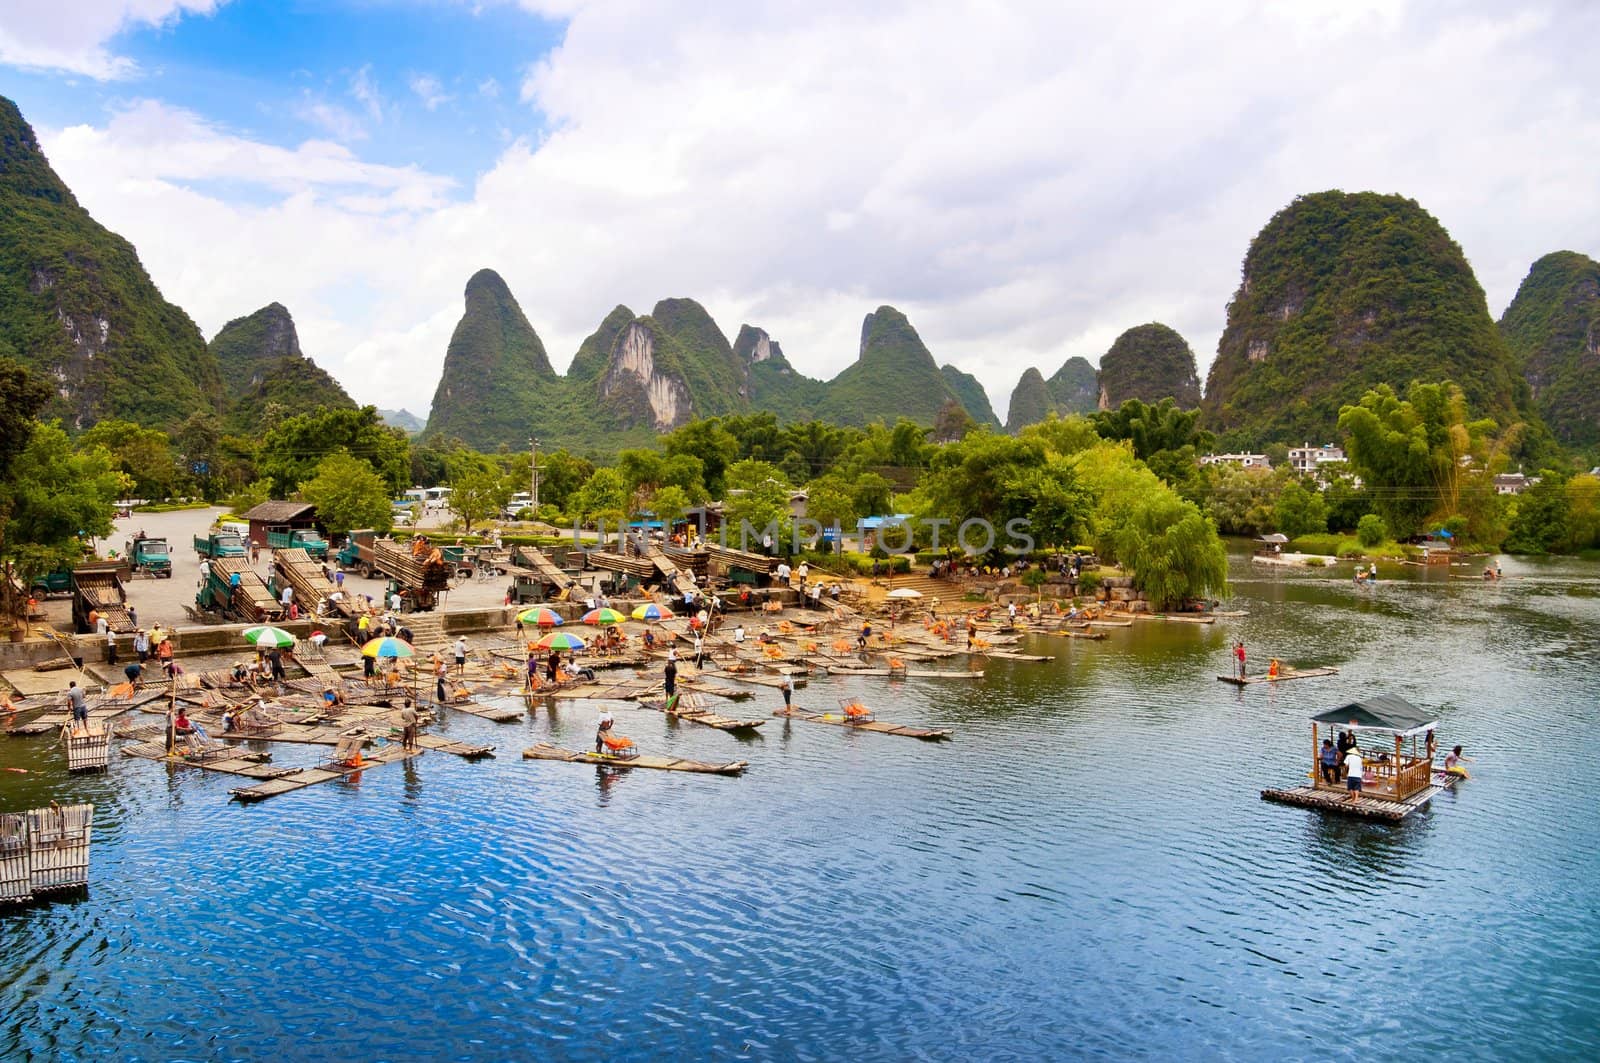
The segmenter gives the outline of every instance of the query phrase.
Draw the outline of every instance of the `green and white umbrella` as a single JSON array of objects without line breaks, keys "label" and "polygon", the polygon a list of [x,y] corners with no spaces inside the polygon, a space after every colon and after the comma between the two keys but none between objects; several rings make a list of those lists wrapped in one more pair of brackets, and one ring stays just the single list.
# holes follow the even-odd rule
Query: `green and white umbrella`
[{"label": "green and white umbrella", "polygon": [[244,639],[258,648],[288,648],[293,646],[297,640],[294,635],[280,628],[264,625],[245,629],[242,633]]}]

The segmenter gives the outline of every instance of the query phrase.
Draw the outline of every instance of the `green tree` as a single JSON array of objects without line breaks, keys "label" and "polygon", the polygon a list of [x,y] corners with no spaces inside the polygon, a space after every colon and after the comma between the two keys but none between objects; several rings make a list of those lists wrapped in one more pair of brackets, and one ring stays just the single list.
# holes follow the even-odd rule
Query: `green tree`
[{"label": "green tree", "polygon": [[1267,469],[1247,468],[1227,463],[1219,463],[1205,467],[1206,496],[1206,512],[1223,533],[1237,535],[1259,535],[1276,523],[1276,503],[1283,483]]},{"label": "green tree", "polygon": [[539,455],[540,475],[539,495],[541,506],[553,506],[564,512],[568,510],[571,499],[595,471],[594,464],[563,449]]},{"label": "green tree", "polygon": [[504,509],[513,493],[512,481],[502,472],[498,464],[488,457],[472,451],[463,450],[452,455],[449,461],[451,494],[450,507],[462,520],[466,531],[470,532],[473,523],[492,519]]},{"label": "green tree", "polygon": [[1292,539],[1306,534],[1321,533],[1327,531],[1327,506],[1319,493],[1308,489],[1302,483],[1291,481],[1284,486],[1278,497],[1275,507],[1275,523],[1278,531]]},{"label": "green tree", "polygon": [[0,357],[0,486],[9,478],[11,464],[27,447],[35,427],[34,417],[51,396],[50,388],[21,365],[9,357]]},{"label": "green tree", "polygon": [[[24,588],[45,572],[72,564],[83,556],[83,538],[108,536],[112,531],[111,515],[114,502],[131,487],[131,480],[118,469],[114,457],[104,447],[74,448],[58,422],[47,425],[35,425],[23,450],[12,462],[5,489],[8,506],[0,552]],[[14,616],[20,602],[6,601]]]},{"label": "green tree", "polygon": [[1109,443],[1079,453],[1069,459],[1095,502],[1089,520],[1090,537],[1102,559],[1123,565],[1157,608],[1164,608],[1225,589],[1228,557],[1215,527],[1193,503],[1182,498],[1133,457],[1129,449]]},{"label": "green tree", "polygon": [[1372,489],[1375,508],[1397,536],[1409,537],[1420,531],[1432,515],[1442,518],[1458,511],[1463,461],[1496,428],[1492,421],[1469,422],[1462,392],[1449,382],[1433,383],[1412,382],[1403,400],[1385,383],[1365,393],[1358,405],[1341,408],[1339,424],[1349,435],[1350,465]]},{"label": "green tree", "polygon": [[806,485],[807,502],[806,507],[806,516],[826,527],[837,526],[846,531],[853,529],[861,514],[856,507],[855,486],[844,477],[835,472],[814,479]]},{"label": "green tree", "polygon": [[[768,526],[776,526],[779,540],[787,540],[790,523],[789,498],[791,487],[780,470],[770,462],[746,459],[729,467],[726,474],[727,493],[725,501],[724,522],[728,527],[729,545],[740,546],[738,538],[744,531],[746,521],[757,538]],[[744,542],[746,548],[752,547],[754,543]]]},{"label": "green tree", "polygon": [[132,485],[130,489],[140,497],[157,500],[171,497],[179,480],[176,456],[168,434],[158,429],[147,429],[129,421],[109,419],[99,422],[78,437],[78,448],[83,449],[102,447],[112,454],[119,470],[128,476]]},{"label": "green tree", "polygon": [[1540,482],[1529,487],[1516,498],[1516,505],[1504,549],[1512,553],[1541,554],[1559,550],[1572,540],[1572,531],[1568,523],[1570,501],[1563,482],[1553,476],[1545,475]]},{"label": "green tree", "polygon": [[319,522],[333,535],[343,535],[356,528],[372,528],[386,532],[393,521],[389,486],[368,461],[342,452],[327,455],[316,465],[315,476],[299,485],[299,493],[304,500],[315,505]]},{"label": "green tree", "polygon": [[1103,441],[1090,418],[1080,415],[1061,416],[1053,411],[1045,420],[1025,427],[1019,434],[1019,438],[1042,443],[1050,451],[1061,456],[1068,456],[1090,448]]},{"label": "green tree", "polygon": [[226,504],[233,513],[242,513],[271,498],[271,480],[255,480],[227,497]]},{"label": "green tree", "polygon": [[[719,418],[693,421],[662,437],[661,443],[668,455],[690,455],[700,460],[702,466],[704,485],[713,497],[722,497],[726,489],[724,479],[727,468],[739,459],[740,441],[725,427]],[[776,433],[775,420],[772,429]]]},{"label": "green tree", "polygon": [[411,468],[408,439],[402,430],[386,426],[378,417],[375,407],[367,406],[359,409],[331,408],[289,417],[265,434],[258,461],[259,474],[272,479],[276,489],[285,492],[319,474],[320,461],[337,451],[366,462],[384,483],[386,497],[398,496],[410,484]]},{"label": "green tree", "polygon": [[892,502],[892,494],[893,484],[886,478],[874,472],[864,472],[851,477],[853,510],[860,516],[888,515]]},{"label": "green tree", "polygon": [[1389,528],[1383,518],[1374,513],[1364,514],[1359,520],[1356,529],[1358,542],[1364,547],[1369,548],[1376,546],[1389,537]]},{"label": "green tree", "polygon": [[603,520],[613,525],[620,525],[626,515],[630,489],[625,479],[619,471],[613,468],[600,468],[595,470],[589,478],[570,500],[568,510],[571,515],[589,525]]}]

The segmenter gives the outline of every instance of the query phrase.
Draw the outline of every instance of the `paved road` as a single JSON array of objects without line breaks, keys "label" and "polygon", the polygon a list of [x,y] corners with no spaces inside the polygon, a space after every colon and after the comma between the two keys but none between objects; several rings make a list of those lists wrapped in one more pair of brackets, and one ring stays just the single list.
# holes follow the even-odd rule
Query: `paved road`
[{"label": "paved road", "polygon": [[[150,536],[166,538],[172,550],[173,572],[171,579],[135,578],[127,586],[129,602],[136,610],[140,624],[148,629],[155,624],[189,626],[183,606],[194,602],[199,580],[199,558],[192,546],[193,537],[204,534],[223,509],[219,507],[162,513],[135,513],[129,518],[115,521],[113,536],[97,544],[102,555],[113,548],[121,554],[128,539],[140,529]],[[445,602],[446,608],[482,608],[502,603],[508,577],[487,581],[470,580],[452,587]],[[384,591],[384,581],[347,574],[346,589],[353,594],[369,593],[376,601]],[[47,611],[58,630],[70,630],[70,599],[60,598],[47,602]],[[264,580],[271,575],[271,552],[264,549],[255,568]]]}]

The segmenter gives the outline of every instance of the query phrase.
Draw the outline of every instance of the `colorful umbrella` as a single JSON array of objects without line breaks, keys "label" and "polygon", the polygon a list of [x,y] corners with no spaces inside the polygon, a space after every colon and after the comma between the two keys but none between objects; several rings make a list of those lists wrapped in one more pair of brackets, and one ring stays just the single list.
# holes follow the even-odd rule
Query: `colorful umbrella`
[{"label": "colorful umbrella", "polygon": [[246,641],[260,648],[276,647],[281,648],[292,647],[296,641],[295,636],[285,630],[271,626],[258,626],[245,629],[242,634]]},{"label": "colorful umbrella", "polygon": [[646,604],[636,607],[632,612],[632,618],[638,620],[668,620],[673,619],[675,615],[667,608],[654,604]]},{"label": "colorful umbrella", "polygon": [[543,636],[534,643],[536,647],[548,650],[581,650],[585,648],[585,644],[582,639],[569,633],[561,632],[552,632]]},{"label": "colorful umbrella", "polygon": [[381,637],[370,640],[363,646],[361,652],[363,656],[378,658],[400,658],[411,657],[415,655],[415,651],[411,644],[402,639],[391,637]]},{"label": "colorful umbrella", "polygon": [[922,597],[922,593],[913,588],[907,587],[903,587],[889,592],[885,597],[896,599],[918,599]]},{"label": "colorful umbrella", "polygon": [[628,618],[620,612],[609,608],[598,608],[587,613],[581,618],[583,623],[598,626],[602,626],[624,622]]},{"label": "colorful umbrella", "polygon": [[531,624],[542,627],[561,626],[564,622],[563,618],[557,613],[544,606],[539,606],[522,611],[516,619],[525,625]]}]

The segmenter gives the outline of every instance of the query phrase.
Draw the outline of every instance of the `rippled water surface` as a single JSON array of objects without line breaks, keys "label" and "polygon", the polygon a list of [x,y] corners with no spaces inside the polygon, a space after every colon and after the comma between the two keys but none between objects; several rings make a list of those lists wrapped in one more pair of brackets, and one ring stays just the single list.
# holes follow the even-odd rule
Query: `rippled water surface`
[{"label": "rippled water surface", "polygon": [[[750,742],[620,704],[617,725],[651,751],[753,762],[740,780],[521,761],[519,749],[539,738],[577,746],[592,738],[595,707],[578,703],[512,726],[455,715],[444,730],[499,745],[499,759],[472,764],[437,753],[245,808],[228,802],[229,778],[120,759],[106,777],[66,777],[48,739],[0,741],[0,762],[40,773],[0,777],[0,808],[89,799],[98,805],[90,892],[84,899],[0,915],[0,1056],[163,1058],[765,1058],[888,1059],[1480,1057],[1574,1059],[1600,1056],[1600,829],[1595,814],[1600,566],[1511,564],[1497,587],[1437,574],[1363,590],[1319,572],[1277,577],[1235,559],[1235,605],[1251,615],[1212,626],[1142,624],[1097,643],[1037,638],[1051,665],[993,663],[985,683],[814,680],[796,702],[826,708],[857,692],[885,718],[956,727],[948,745],[775,720]],[[1442,740],[1475,754],[1474,779],[1399,826],[1366,823],[1262,803],[1258,790],[1303,779],[1311,713],[1378,689],[1439,708]],[[1237,633],[1256,655],[1340,667],[1338,677],[1240,691],[1214,680]],[[313,751],[277,746],[276,763],[310,763]],[[744,706],[766,712],[778,699],[766,691]]]}]

